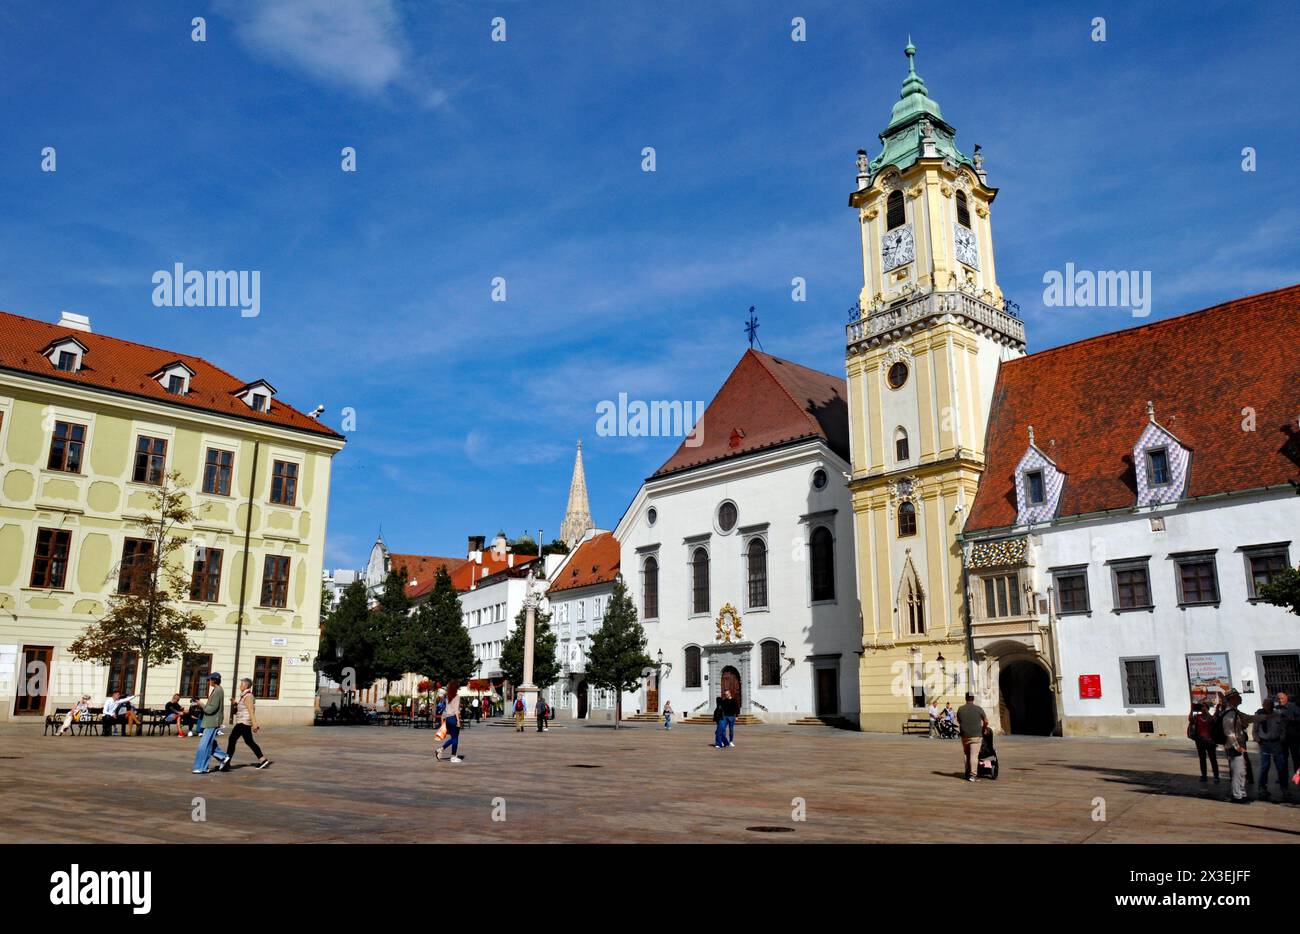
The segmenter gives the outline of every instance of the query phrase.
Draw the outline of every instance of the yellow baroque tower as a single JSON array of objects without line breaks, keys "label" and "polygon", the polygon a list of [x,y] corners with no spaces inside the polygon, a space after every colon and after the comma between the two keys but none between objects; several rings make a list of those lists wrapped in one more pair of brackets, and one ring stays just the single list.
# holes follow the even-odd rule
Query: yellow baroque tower
[{"label": "yellow baroque tower", "polygon": [[1010,310],[996,281],[990,214],[997,190],[988,185],[978,146],[972,158],[956,149],[954,128],[946,122],[915,68],[915,46],[907,44],[908,72],[876,159],[859,150],[857,185],[848,202],[859,214],[864,285],[845,341],[853,470],[851,482],[863,635],[860,675],[862,729],[896,732],[910,717],[922,717],[930,701],[959,703],[972,680],[961,554],[957,540],[984,466],[985,431],[999,362],[1025,354],[1024,325]]}]

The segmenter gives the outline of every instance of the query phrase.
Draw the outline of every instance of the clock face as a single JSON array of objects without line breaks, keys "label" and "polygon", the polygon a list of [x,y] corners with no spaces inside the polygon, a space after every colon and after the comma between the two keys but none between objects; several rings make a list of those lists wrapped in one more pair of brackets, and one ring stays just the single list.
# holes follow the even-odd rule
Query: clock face
[{"label": "clock face", "polygon": [[882,239],[882,269],[886,272],[912,261],[915,257],[913,232],[910,225],[906,225],[887,232]]},{"label": "clock face", "polygon": [[955,224],[954,231],[955,252],[958,260],[965,265],[975,269],[979,268],[978,248],[974,232],[959,224]]}]

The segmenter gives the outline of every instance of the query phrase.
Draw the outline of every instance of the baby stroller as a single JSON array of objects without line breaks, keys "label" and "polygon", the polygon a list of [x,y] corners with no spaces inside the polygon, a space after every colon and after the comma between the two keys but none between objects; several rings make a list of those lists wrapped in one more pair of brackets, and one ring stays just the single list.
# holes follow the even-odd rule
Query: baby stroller
[{"label": "baby stroller", "polygon": [[981,745],[978,755],[978,774],[979,778],[997,779],[999,772],[998,758],[993,743],[993,735],[991,729],[986,728],[983,733]]},{"label": "baby stroller", "polygon": [[957,725],[953,721],[940,718],[937,722],[938,735],[942,738],[947,739],[954,739],[958,737],[958,730]]}]

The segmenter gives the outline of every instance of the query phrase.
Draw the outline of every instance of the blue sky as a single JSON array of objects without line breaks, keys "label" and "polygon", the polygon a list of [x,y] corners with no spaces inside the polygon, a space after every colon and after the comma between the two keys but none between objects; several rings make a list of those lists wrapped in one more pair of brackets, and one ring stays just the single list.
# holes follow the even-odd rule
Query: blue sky
[{"label": "blue sky", "polygon": [[[469,533],[559,531],[576,440],[581,436],[596,523],[612,528],[645,477],[673,452],[674,440],[595,437],[595,405],[606,398],[708,400],[747,346],[742,328],[748,306],[757,305],[765,350],[831,372],[843,372],[843,326],[861,281],[856,219],[846,203],[859,146],[874,154],[907,68],[901,49],[911,33],[919,69],[966,152],[982,143],[991,184],[1002,189],[992,214],[1000,284],[1023,309],[1032,350],[1139,323],[1124,310],[1042,308],[1043,272],[1064,267],[1151,270],[1155,319],[1300,281],[1293,161],[1300,147],[1299,13],[1294,4],[847,4],[831,2],[419,3],[359,0],[115,4],[85,1],[0,8],[0,40],[9,88],[0,103],[0,309],[53,321],[61,308],[90,315],[96,331],[202,355],[247,379],[267,377],[285,399],[338,425],[343,407],[356,409],[357,429],[335,462],[327,566],[360,566],[380,525],[394,551],[459,554]],[[260,270],[262,314],[242,319],[236,309],[154,308],[151,275],[179,261],[189,268]],[[358,172],[340,171],[342,147],[356,147]],[[40,172],[40,151],[56,148],[57,173]],[[807,279],[807,302],[790,301],[792,277]],[[791,42],[791,17],[807,20],[807,42]],[[1092,17],[1105,16],[1107,42],[1090,41]],[[641,172],[642,147],[656,148],[657,172]],[[505,17],[507,42],[491,42],[492,17]],[[206,42],[191,41],[191,17],[206,18]],[[1244,146],[1257,149],[1257,172],[1240,170]],[[506,278],[507,302],[491,302],[491,280]]]}]

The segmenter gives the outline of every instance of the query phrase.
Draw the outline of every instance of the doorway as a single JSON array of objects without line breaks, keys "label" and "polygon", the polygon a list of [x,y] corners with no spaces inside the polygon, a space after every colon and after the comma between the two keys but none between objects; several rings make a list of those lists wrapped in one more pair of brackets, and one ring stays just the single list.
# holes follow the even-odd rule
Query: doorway
[{"label": "doorway", "polygon": [[835,716],[839,715],[838,704],[838,670],[833,668],[815,668],[816,707],[815,712],[817,716]]},{"label": "doorway", "polygon": [[743,699],[741,689],[740,672],[734,666],[725,666],[722,670],[720,679],[721,689],[720,694],[729,690],[739,709],[743,709]]},{"label": "doorway", "polygon": [[49,691],[49,679],[52,660],[53,648],[49,646],[23,646],[22,665],[14,710],[14,715],[42,715],[45,711],[45,706]]},{"label": "doorway", "polygon": [[576,690],[577,704],[577,719],[586,719],[588,714],[588,697],[589,689],[587,681],[583,680],[578,685]]},{"label": "doorway", "polygon": [[1056,714],[1047,671],[1039,665],[1031,661],[1022,659],[1002,666],[999,678],[999,685],[1003,707],[1006,711],[1008,732],[1014,734],[1048,736],[1055,732]]}]

